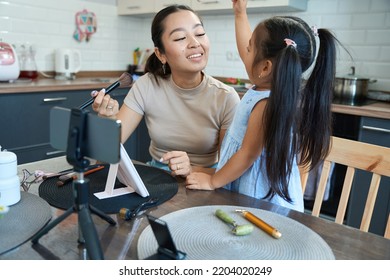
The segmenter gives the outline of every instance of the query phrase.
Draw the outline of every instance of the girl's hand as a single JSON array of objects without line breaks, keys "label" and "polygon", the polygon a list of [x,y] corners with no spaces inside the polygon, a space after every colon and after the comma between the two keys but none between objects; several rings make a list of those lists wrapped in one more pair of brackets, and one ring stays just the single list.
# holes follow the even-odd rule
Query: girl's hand
[{"label": "girl's hand", "polygon": [[234,13],[237,15],[241,14],[246,13],[247,0],[232,0]]},{"label": "girl's hand", "polygon": [[96,97],[92,105],[93,110],[96,112],[101,116],[109,117],[114,119],[119,110],[119,103],[115,100],[110,97],[110,95],[105,95],[105,89],[103,89],[98,92],[99,91],[92,91],[91,94],[92,97]]},{"label": "girl's hand", "polygon": [[192,170],[189,157],[188,156],[186,152],[180,151],[172,151],[165,154],[164,154],[162,158],[161,157],[160,162],[168,161],[168,165],[172,172],[170,173],[174,176],[179,176],[186,177],[190,174]]},{"label": "girl's hand", "polygon": [[192,172],[186,179],[186,187],[187,189],[206,190],[212,190],[216,189],[212,186],[211,182],[211,178],[212,176],[208,174],[199,172]]}]

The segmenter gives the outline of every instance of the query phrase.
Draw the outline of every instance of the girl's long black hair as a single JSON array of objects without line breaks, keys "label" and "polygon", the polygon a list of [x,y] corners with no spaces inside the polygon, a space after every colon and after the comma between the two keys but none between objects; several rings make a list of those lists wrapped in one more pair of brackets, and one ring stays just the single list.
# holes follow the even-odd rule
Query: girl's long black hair
[{"label": "girl's long black hair", "polygon": [[[258,25],[254,32],[258,32],[260,28],[266,27],[268,38],[261,38],[255,34],[255,43],[258,47],[254,63],[258,62],[263,59],[270,59],[273,64],[271,91],[266,107],[263,120],[264,130],[264,148],[266,155],[266,165],[268,180],[270,188],[266,198],[278,195],[290,203],[291,199],[288,189],[288,185],[294,161],[305,166],[314,166],[327,156],[329,151],[331,131],[331,104],[333,96],[333,85],[335,74],[336,52],[336,44],[337,40],[330,31],[323,29],[318,29],[319,47],[317,51],[315,35],[310,27],[301,19],[294,17],[273,17]],[[302,73],[308,69],[312,63],[315,63],[312,73],[307,81],[302,81]],[[285,39],[292,39],[297,46],[286,44]]]}]

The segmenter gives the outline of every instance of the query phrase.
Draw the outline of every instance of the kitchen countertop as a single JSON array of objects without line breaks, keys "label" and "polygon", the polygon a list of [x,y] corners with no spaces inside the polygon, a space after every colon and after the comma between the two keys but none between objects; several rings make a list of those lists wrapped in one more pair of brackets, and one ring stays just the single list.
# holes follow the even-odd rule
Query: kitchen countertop
[{"label": "kitchen countertop", "polygon": [[107,77],[85,77],[81,78],[77,78],[74,80],[62,80],[48,79],[26,80],[24,81],[18,80],[12,83],[4,82],[0,83],[0,94],[19,93],[43,92],[56,91],[79,90],[89,90],[100,89],[109,85],[117,80],[119,78]]},{"label": "kitchen countertop", "polygon": [[340,113],[360,116],[380,118],[385,119],[389,119],[390,121],[390,103],[386,102],[381,102],[377,101],[367,105],[358,106],[354,106],[337,104],[333,104],[332,107],[332,112],[336,113]]},{"label": "kitchen countertop", "polygon": [[[89,90],[100,89],[106,87],[117,80],[121,73],[122,72],[105,72],[102,74],[88,73],[82,74],[74,80],[59,80],[44,78],[37,79],[36,81],[17,81],[13,83],[1,82],[0,85],[0,94],[23,93],[54,91]],[[332,104],[332,111],[338,113],[348,114],[361,116],[381,118],[386,119],[390,119],[390,102],[385,102],[376,101],[370,104],[359,106],[355,106],[336,104]],[[223,78],[215,78],[223,80]]]}]

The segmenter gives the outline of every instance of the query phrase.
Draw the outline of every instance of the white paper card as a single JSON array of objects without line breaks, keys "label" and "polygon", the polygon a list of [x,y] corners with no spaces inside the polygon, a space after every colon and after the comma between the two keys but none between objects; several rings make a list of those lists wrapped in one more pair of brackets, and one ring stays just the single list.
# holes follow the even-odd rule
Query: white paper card
[{"label": "white paper card", "polygon": [[[116,164],[110,164],[110,166],[105,188],[103,192],[93,194],[100,199],[103,199],[123,195],[134,192],[137,192],[140,196],[145,197],[149,196],[149,193],[139,175],[126,151],[122,144],[120,144],[120,162]],[[116,177],[123,184],[127,187],[114,189]]]}]

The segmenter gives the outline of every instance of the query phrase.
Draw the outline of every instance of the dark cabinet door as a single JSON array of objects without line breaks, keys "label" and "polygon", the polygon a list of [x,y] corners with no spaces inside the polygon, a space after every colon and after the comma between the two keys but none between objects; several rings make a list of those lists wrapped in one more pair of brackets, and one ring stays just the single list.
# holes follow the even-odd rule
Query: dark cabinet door
[{"label": "dark cabinet door", "polygon": [[[347,169],[345,166],[335,163],[329,183],[329,188],[326,195],[327,199],[323,201],[320,214],[333,220],[336,216],[337,210]],[[359,116],[337,113],[333,113],[333,136],[354,140],[358,140],[361,123],[361,117]],[[309,187],[316,190],[315,184],[318,184],[320,176],[319,170],[315,170],[311,171],[311,177],[316,178],[309,181],[312,185],[307,185],[307,191],[310,191]],[[314,198],[309,192],[305,192],[305,208],[311,211],[314,204]]]},{"label": "dark cabinet door", "polygon": [[0,138],[0,144],[4,148],[16,153],[18,160],[18,164],[39,160],[61,155],[61,154],[50,146],[49,139],[50,109],[55,106],[70,108],[80,103],[89,97],[89,92],[75,91],[65,91],[63,92],[45,92],[31,93],[9,94],[0,95],[0,128],[2,132]]},{"label": "dark cabinet door", "polygon": [[[55,106],[67,108],[77,108],[90,98],[90,91],[86,90],[77,90],[73,91],[67,91],[47,92],[4,94],[0,95],[0,144],[2,148],[14,152],[17,156],[18,164],[26,163],[64,155],[64,151],[58,151],[50,146],[50,110]],[[140,125],[124,145],[129,155],[132,159],[144,162],[150,159],[148,150],[150,139],[144,121]],[[129,88],[116,89],[111,95],[122,105]]]},{"label": "dark cabinet door", "polygon": [[[354,182],[352,187],[350,201],[347,218],[347,224],[356,227],[360,227],[361,216],[362,217],[371,179],[371,173],[366,172],[361,170],[357,170],[355,176]],[[390,120],[366,117],[362,117],[359,137],[359,141],[370,143],[387,147],[390,147]],[[390,178],[386,177],[382,177],[370,226],[369,231],[383,236],[390,209]]]}]

